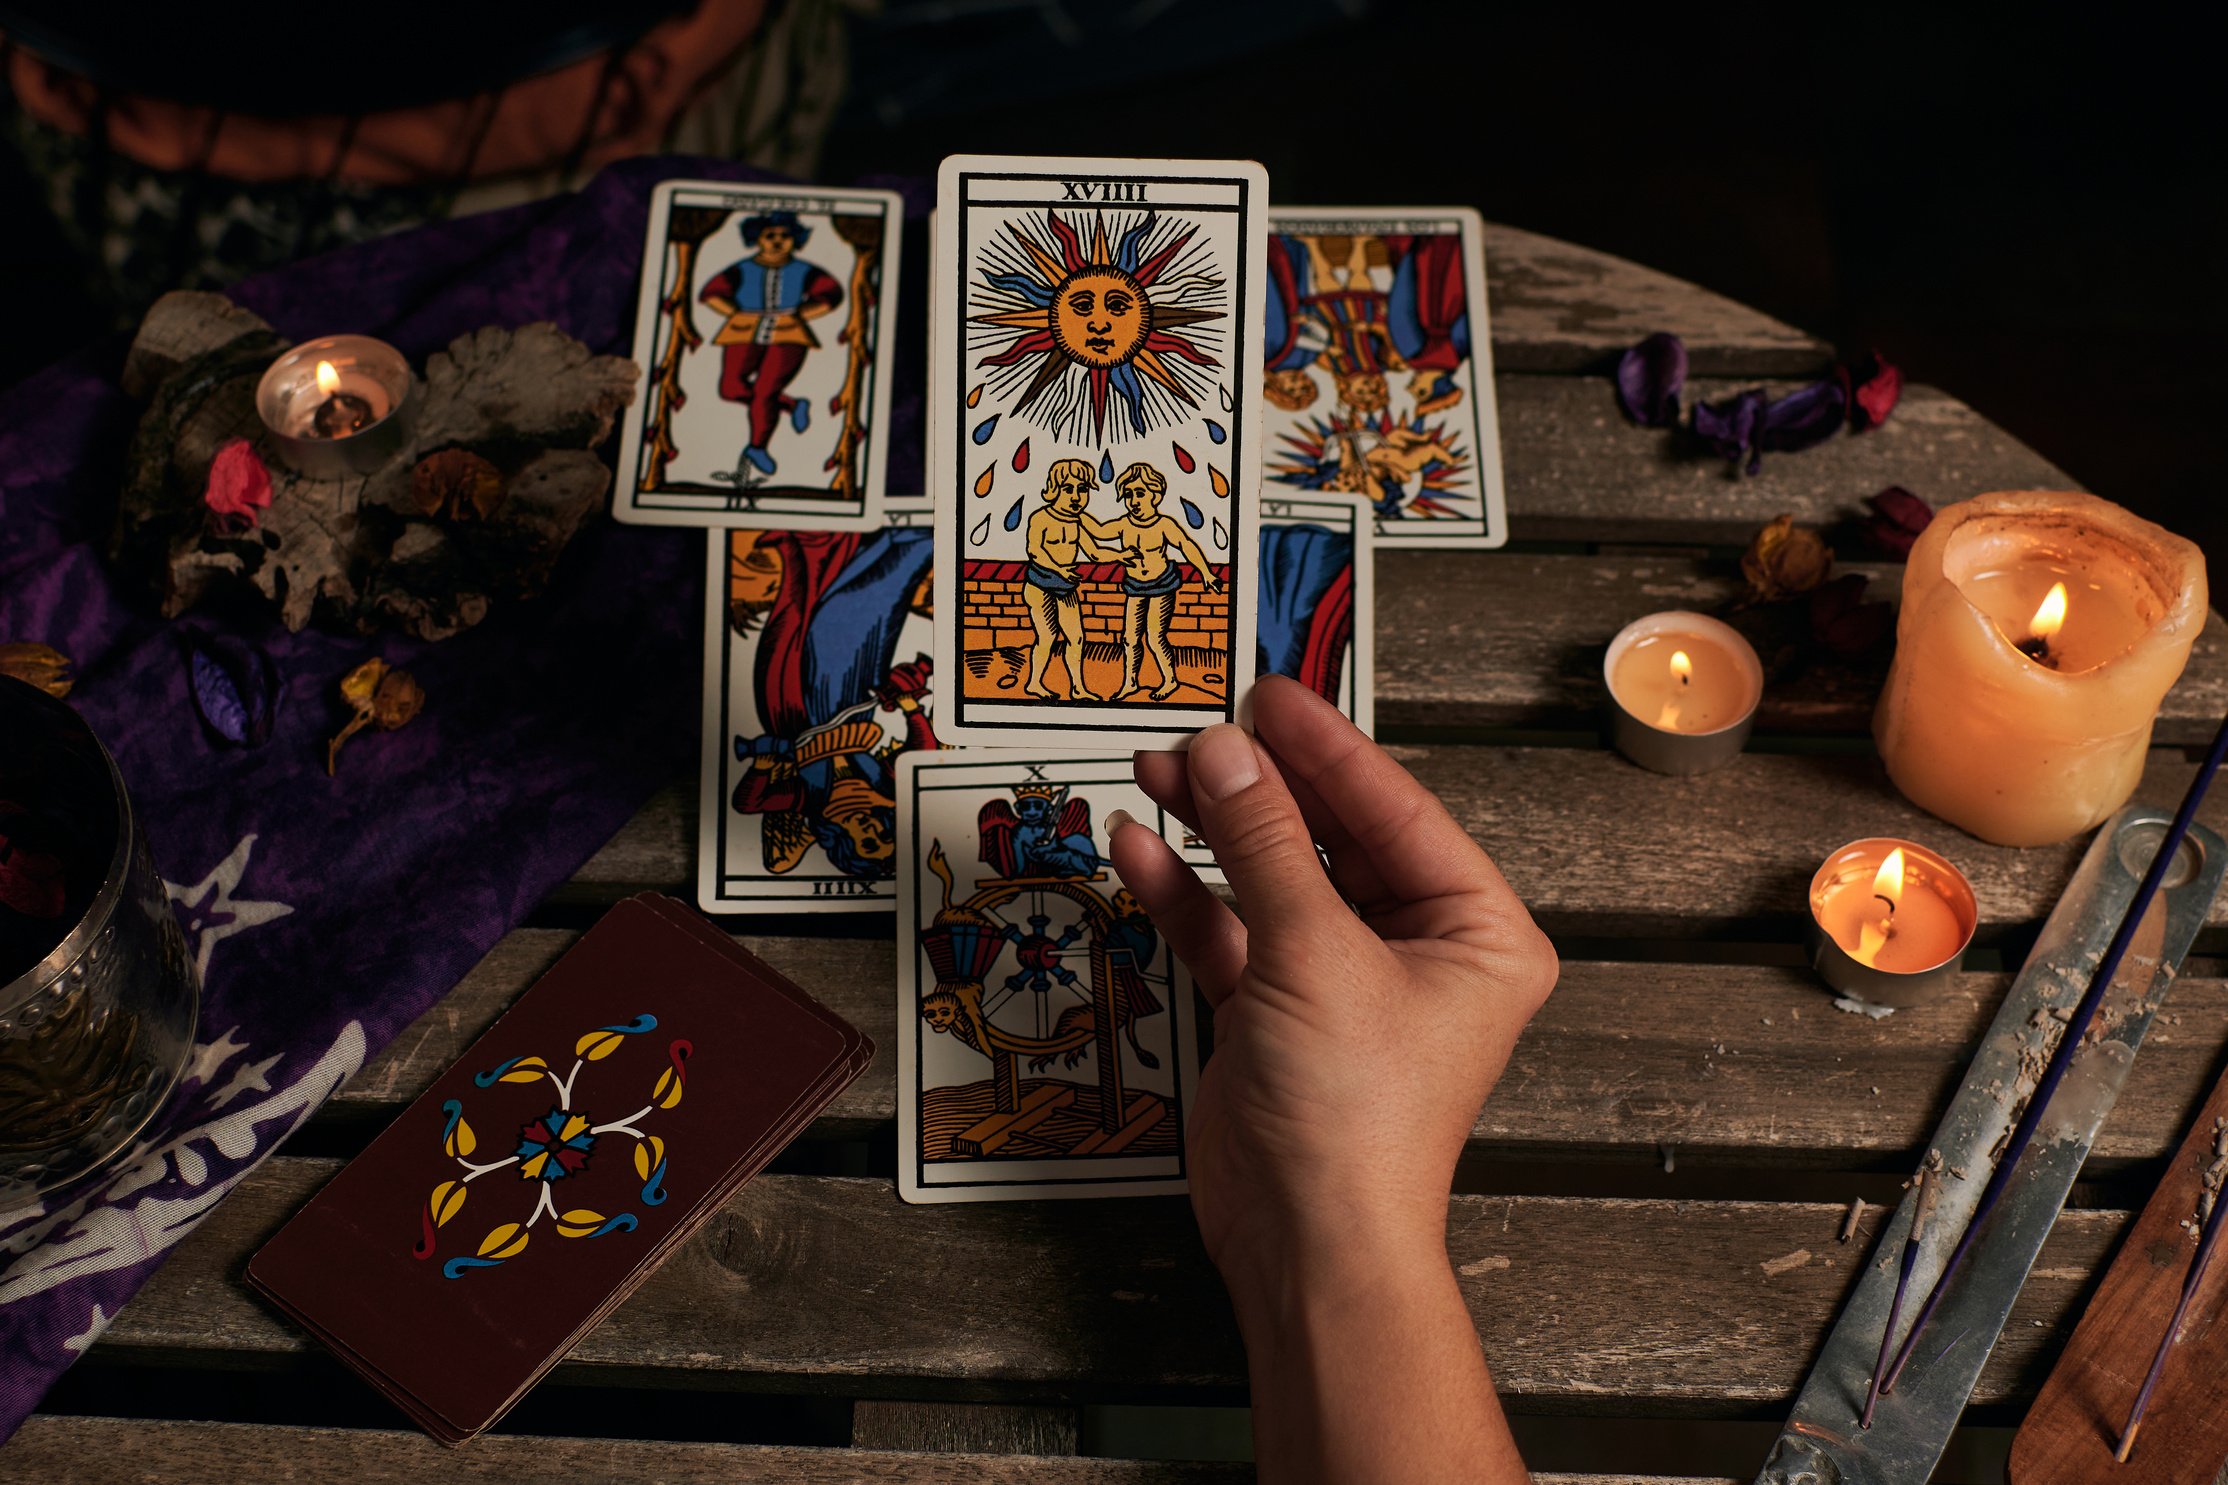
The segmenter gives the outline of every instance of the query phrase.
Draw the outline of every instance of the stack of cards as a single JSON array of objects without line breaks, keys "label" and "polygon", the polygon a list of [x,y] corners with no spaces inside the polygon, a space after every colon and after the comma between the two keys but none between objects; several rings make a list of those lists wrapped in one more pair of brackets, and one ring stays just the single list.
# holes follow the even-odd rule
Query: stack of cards
[{"label": "stack of cards", "polygon": [[647,893],[614,907],[444,1075],[253,1257],[247,1279],[441,1441],[456,1444],[488,1428],[864,1070],[873,1050],[865,1036],[677,902]]}]

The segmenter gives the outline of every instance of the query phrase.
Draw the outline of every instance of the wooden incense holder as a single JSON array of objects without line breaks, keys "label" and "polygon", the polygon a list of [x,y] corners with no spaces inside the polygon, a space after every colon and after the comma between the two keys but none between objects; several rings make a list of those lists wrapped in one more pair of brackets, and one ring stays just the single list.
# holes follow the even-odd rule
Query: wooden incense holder
[{"label": "wooden incense holder", "polygon": [[2180,1340],[2170,1353],[2129,1460],[2115,1464],[2114,1447],[2195,1259],[2203,1174],[2216,1161],[2221,1119],[2228,1118],[2228,1073],[2224,1073],[2202,1107],[2152,1198],[2138,1217],[2014,1441],[2008,1469],[2012,1485],[2181,1485],[2213,1480],[2228,1457],[2228,1434],[2220,1423],[2228,1401],[2228,1317],[2221,1312],[2228,1293],[2228,1265],[2214,1264],[2195,1297]]}]

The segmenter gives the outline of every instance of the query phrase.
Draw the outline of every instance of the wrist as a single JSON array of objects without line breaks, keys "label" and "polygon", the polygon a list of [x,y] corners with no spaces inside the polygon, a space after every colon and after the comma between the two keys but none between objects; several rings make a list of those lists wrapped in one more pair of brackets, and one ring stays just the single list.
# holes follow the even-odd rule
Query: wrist
[{"label": "wrist", "polygon": [[1335,1321],[1337,1312],[1355,1305],[1374,1309],[1390,1299],[1438,1290],[1451,1282],[1443,1212],[1435,1214],[1361,1215],[1309,1226],[1306,1230],[1282,1229],[1273,1239],[1224,1243],[1215,1256],[1249,1347],[1296,1338]]}]

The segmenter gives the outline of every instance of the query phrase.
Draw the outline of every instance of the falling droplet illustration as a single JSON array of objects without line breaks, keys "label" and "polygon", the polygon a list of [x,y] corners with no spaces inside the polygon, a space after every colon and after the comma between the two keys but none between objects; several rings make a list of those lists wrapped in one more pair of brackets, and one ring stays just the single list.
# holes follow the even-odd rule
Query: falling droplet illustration
[{"label": "falling droplet illustration", "polygon": [[1227,551],[1229,544],[1229,535],[1221,520],[1218,518],[1213,521],[1213,540],[1218,549]]},{"label": "falling droplet illustration", "polygon": [[1227,413],[1233,411],[1234,404],[1227,386],[1217,385],[1221,409]]},{"label": "falling droplet illustration", "polygon": [[1225,442],[1227,438],[1227,432],[1223,425],[1213,419],[1206,419],[1205,424],[1212,442],[1219,445]]},{"label": "falling droplet illustration", "polygon": [[974,485],[974,492],[978,497],[987,495],[992,488],[995,472],[995,464],[986,468],[978,478]]},{"label": "falling droplet illustration", "polygon": [[978,424],[972,431],[972,441],[978,446],[984,445],[991,437],[999,420],[999,414],[994,414]]},{"label": "falling droplet illustration", "polygon": [[1019,528],[1021,524],[1023,508],[1023,500],[1018,497],[1006,514],[1003,521],[1004,529],[1010,532]]},{"label": "falling droplet illustration", "polygon": [[977,406],[984,389],[984,384],[977,384],[967,395],[966,404],[970,409]]},{"label": "falling droplet illustration", "polygon": [[974,545],[980,545],[985,542],[989,533],[990,519],[987,514],[969,531],[969,542]]},{"label": "falling droplet illustration", "polygon": [[1026,439],[1017,447],[1012,456],[1012,467],[1016,473],[1024,472],[1028,468],[1030,459],[1030,441]]},{"label": "falling droplet illustration", "polygon": [[1102,458],[1099,470],[1099,477],[1102,483],[1111,483],[1115,476],[1115,470],[1110,455],[1110,451],[1102,451]]},{"label": "falling droplet illustration", "polygon": [[1219,497],[1227,497],[1230,492],[1227,480],[1220,470],[1210,464],[1209,468],[1210,486],[1214,494]]},{"label": "falling droplet illustration", "polygon": [[1181,445],[1172,443],[1171,446],[1176,463],[1182,472],[1188,474],[1194,472],[1196,465],[1195,461],[1188,451],[1184,449]]},{"label": "falling droplet illustration", "polygon": [[1205,518],[1201,510],[1188,498],[1180,497],[1181,505],[1186,520],[1192,528],[1197,529],[1203,526],[1205,522]]}]

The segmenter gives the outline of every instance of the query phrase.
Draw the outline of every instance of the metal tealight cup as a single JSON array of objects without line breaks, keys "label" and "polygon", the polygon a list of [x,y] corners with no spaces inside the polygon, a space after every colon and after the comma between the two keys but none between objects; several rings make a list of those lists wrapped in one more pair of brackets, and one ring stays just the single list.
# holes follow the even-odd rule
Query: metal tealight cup
[{"label": "metal tealight cup", "polygon": [[[1727,764],[1744,750],[1763,689],[1763,668],[1751,644],[1732,627],[1712,617],[1688,611],[1666,611],[1646,616],[1625,626],[1610,643],[1603,659],[1603,676],[1610,742],[1617,751],[1642,767],[1670,776],[1705,773]],[[1750,688],[1748,704],[1736,721],[1710,732],[1682,732],[1657,727],[1632,712],[1617,695],[1613,678],[1619,660],[1638,641],[1670,633],[1693,635],[1715,642],[1734,658]]]}]

